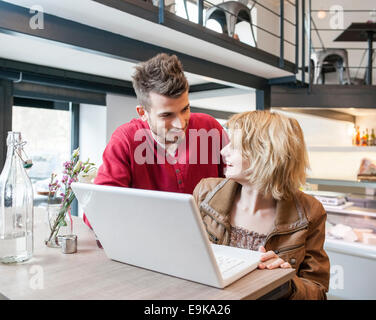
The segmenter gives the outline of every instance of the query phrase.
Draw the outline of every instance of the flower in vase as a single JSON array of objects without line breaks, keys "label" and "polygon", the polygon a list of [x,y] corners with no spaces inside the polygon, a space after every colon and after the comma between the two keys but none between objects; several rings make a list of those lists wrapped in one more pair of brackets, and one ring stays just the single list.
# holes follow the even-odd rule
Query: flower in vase
[{"label": "flower in vase", "polygon": [[90,184],[94,183],[94,179],[96,178],[97,174],[97,168],[93,167],[92,167],[87,170],[85,169],[79,173],[78,178],[78,182],[84,183],[88,183]]},{"label": "flower in vase", "polygon": [[94,163],[91,163],[89,159],[83,163],[79,158],[79,147],[72,154],[70,161],[63,162],[63,177],[60,184],[56,178],[56,174],[52,172],[49,188],[49,196],[48,200],[50,203],[50,198],[56,196],[58,188],[59,190],[63,184],[64,190],[60,194],[62,198],[62,202],[58,213],[55,220],[50,225],[50,234],[46,243],[57,237],[60,227],[66,226],[66,221],[65,219],[68,213],[71,224],[71,229],[73,223],[70,212],[71,205],[75,197],[75,196],[71,188],[71,184],[82,179],[86,181],[91,181],[95,178],[97,170]]}]

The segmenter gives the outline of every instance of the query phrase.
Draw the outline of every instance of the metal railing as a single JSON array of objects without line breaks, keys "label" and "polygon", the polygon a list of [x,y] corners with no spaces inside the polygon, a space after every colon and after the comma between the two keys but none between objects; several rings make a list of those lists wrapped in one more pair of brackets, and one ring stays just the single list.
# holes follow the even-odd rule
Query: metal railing
[{"label": "metal railing", "polygon": [[[253,8],[265,10],[275,16],[279,19],[279,26],[280,32],[277,34],[257,24],[251,23],[250,24],[252,34],[254,29],[255,28],[272,36],[279,40],[279,65],[282,69],[285,64],[285,44],[290,45],[295,47],[295,73],[298,73],[299,69],[299,4],[299,0],[294,3],[289,0],[280,0],[280,11],[277,12],[269,8],[260,2],[261,1],[254,0],[251,7],[249,8],[250,14]],[[198,24],[205,26],[206,22],[204,19],[204,10],[215,7],[227,14],[234,15],[220,6],[220,4],[215,4],[207,0],[198,0],[194,2],[197,6],[198,14]],[[285,38],[285,23],[295,27],[295,43]],[[295,7],[295,23],[285,17],[285,5],[289,5]],[[163,25],[164,21],[165,5],[164,0],[159,0],[159,23]],[[188,20],[189,20],[186,0],[183,0],[184,2]],[[237,16],[237,21],[249,21]],[[254,36],[255,43],[255,47],[257,47],[256,39]]]},{"label": "metal railing", "polygon": [[[236,15],[236,22],[241,22],[245,21],[250,24],[251,32],[253,34],[255,30],[261,31],[267,35],[273,37],[279,41],[279,68],[285,68],[287,59],[289,63],[295,61],[295,75],[301,71],[301,81],[304,87],[308,83],[309,90],[311,90],[315,69],[311,62],[312,58],[312,53],[316,50],[321,50],[332,49],[333,46],[327,45],[323,40],[322,32],[344,31],[346,28],[329,28],[317,26],[312,14],[320,12],[333,12],[333,9],[329,10],[323,9],[312,8],[313,0],[279,0],[279,10],[275,10],[267,6],[260,0],[250,0],[250,4],[247,3],[247,7],[251,16],[254,9],[260,12],[263,10],[277,18],[279,23],[279,33],[269,29],[270,24],[264,25],[259,21],[254,24],[252,20],[248,20]],[[206,26],[205,10],[213,8],[223,11],[225,15],[235,15],[221,6],[224,2],[216,4],[212,2],[217,0],[178,0],[183,1],[187,20],[194,23],[190,18],[188,12],[187,4],[194,4],[197,8],[197,23],[202,26]],[[372,71],[375,67],[369,68],[362,66],[364,60],[366,56],[366,48],[353,48],[349,47],[344,49],[351,51],[364,50],[359,66],[346,65],[346,68],[353,70],[356,68],[356,72],[355,77],[357,77],[360,71],[364,69],[368,71],[367,80],[372,75]],[[165,15],[166,7],[165,0],[159,0],[158,19],[159,23],[163,24],[165,20]],[[295,49],[295,59],[286,58],[286,46],[293,46]],[[354,9],[348,10],[343,9],[339,11],[344,14],[349,13],[371,13],[372,9],[368,10],[358,10]],[[286,35],[291,36],[291,30],[286,30],[287,26],[295,28],[295,41],[286,37]],[[286,15],[289,14],[293,17],[294,13],[291,8],[286,9],[287,6],[295,7],[295,21],[291,21]],[[369,65],[376,58],[369,53],[368,58]],[[258,44],[255,36],[253,36],[254,42],[254,47],[261,49]],[[156,3],[157,0],[144,0],[150,3]],[[225,32],[223,21],[221,21],[222,25],[222,32]],[[308,70],[308,80],[306,83],[306,74]],[[315,36],[318,39],[314,46]],[[278,56],[275,52],[270,52],[276,56]],[[277,21],[272,25],[276,27]],[[294,53],[291,51],[290,58]],[[376,8],[374,10],[376,17]],[[268,51],[267,48],[262,51]],[[341,49],[338,45],[337,49]],[[287,68],[291,68],[290,64]]]},{"label": "metal railing", "polygon": [[[349,79],[350,83],[358,81],[363,81],[367,84],[372,84],[372,69],[375,69],[376,67],[371,67],[369,71],[369,66],[362,66],[364,59],[368,50],[369,52],[368,57],[368,65],[372,65],[372,62],[375,61],[375,56],[374,50],[369,51],[366,47],[360,48],[340,46],[342,47],[327,47],[321,37],[322,32],[342,32],[348,30],[343,27],[339,28],[318,28],[313,18],[313,14],[317,13],[317,14],[321,13],[325,18],[327,13],[344,15],[348,13],[365,13],[369,14],[372,12],[376,13],[375,8],[367,10],[347,9],[336,10],[318,9],[319,8],[312,9],[311,6],[312,0],[309,0],[309,10],[308,29],[304,28],[304,32],[307,32],[310,39],[309,42],[309,65],[308,63],[309,71],[309,86],[310,90],[312,86],[312,74],[317,70],[311,70],[311,55],[317,50],[340,49],[344,49],[348,51],[363,51],[363,53],[358,66],[346,65],[349,71],[356,69],[355,77]],[[312,36],[312,32],[315,32],[318,38],[320,45],[313,45]],[[357,77],[360,70],[365,69],[365,75],[364,79],[358,79]],[[364,29],[351,28],[352,31],[364,31]],[[343,22],[345,19],[343,15]]]}]

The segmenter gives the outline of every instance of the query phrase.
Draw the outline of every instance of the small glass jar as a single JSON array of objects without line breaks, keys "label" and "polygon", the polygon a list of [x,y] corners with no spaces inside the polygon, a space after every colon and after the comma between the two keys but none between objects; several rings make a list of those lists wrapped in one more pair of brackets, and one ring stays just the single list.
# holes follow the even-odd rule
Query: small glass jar
[{"label": "small glass jar", "polygon": [[[48,204],[47,209],[47,214],[46,218],[47,222],[47,232],[45,240],[45,244],[49,247],[54,248],[60,248],[61,246],[60,239],[59,241],[60,236],[72,234],[72,225],[69,213],[70,208],[64,212],[61,208],[61,198],[59,202],[59,200],[52,201]],[[64,219],[58,226],[56,223],[58,216],[63,212],[65,215]]]}]

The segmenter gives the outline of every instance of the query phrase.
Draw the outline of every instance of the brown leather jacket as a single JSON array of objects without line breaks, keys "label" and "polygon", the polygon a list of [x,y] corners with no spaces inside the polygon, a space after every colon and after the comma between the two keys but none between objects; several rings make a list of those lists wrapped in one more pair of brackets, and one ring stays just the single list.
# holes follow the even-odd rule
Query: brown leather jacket
[{"label": "brown leather jacket", "polygon": [[[296,274],[290,283],[289,299],[326,299],[326,294],[329,285],[330,269],[329,259],[324,249],[326,212],[320,202],[313,197],[299,191],[295,196],[295,200],[285,200],[277,201],[276,216],[273,229],[267,236],[265,243],[265,249],[274,251],[284,260],[290,263],[292,267],[296,270]],[[202,180],[196,187],[193,194],[199,209],[209,237],[210,241],[217,244],[228,245],[230,241],[230,214],[236,193],[240,191],[241,185],[232,180],[220,178],[209,178]]]}]

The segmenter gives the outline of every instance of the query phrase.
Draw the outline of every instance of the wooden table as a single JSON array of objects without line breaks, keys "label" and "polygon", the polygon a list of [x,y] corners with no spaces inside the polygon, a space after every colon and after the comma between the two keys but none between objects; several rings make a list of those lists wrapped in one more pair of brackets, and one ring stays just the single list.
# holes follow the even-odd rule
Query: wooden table
[{"label": "wooden table", "polygon": [[74,254],[63,254],[59,248],[47,248],[42,241],[46,235],[47,226],[42,222],[46,213],[43,209],[35,208],[34,246],[35,246],[33,258],[24,263],[8,265],[0,264],[0,300],[2,295],[9,299],[73,299],[77,300],[90,299],[110,299],[115,300],[126,299],[130,300],[137,299],[157,300],[170,299],[174,300],[197,299],[222,300],[257,299],[281,287],[295,275],[295,269],[256,270],[245,276],[223,290],[117,262],[107,258],[103,249],[99,249],[96,243],[94,233],[78,218],[74,216],[74,231],[78,238],[78,252]]},{"label": "wooden table", "polygon": [[366,79],[368,85],[372,85],[372,75],[373,61],[372,57],[373,53],[373,43],[376,39],[376,23],[352,23],[349,27],[340,34],[334,41],[364,42],[367,41],[368,43],[368,60],[367,77],[367,81]]}]

